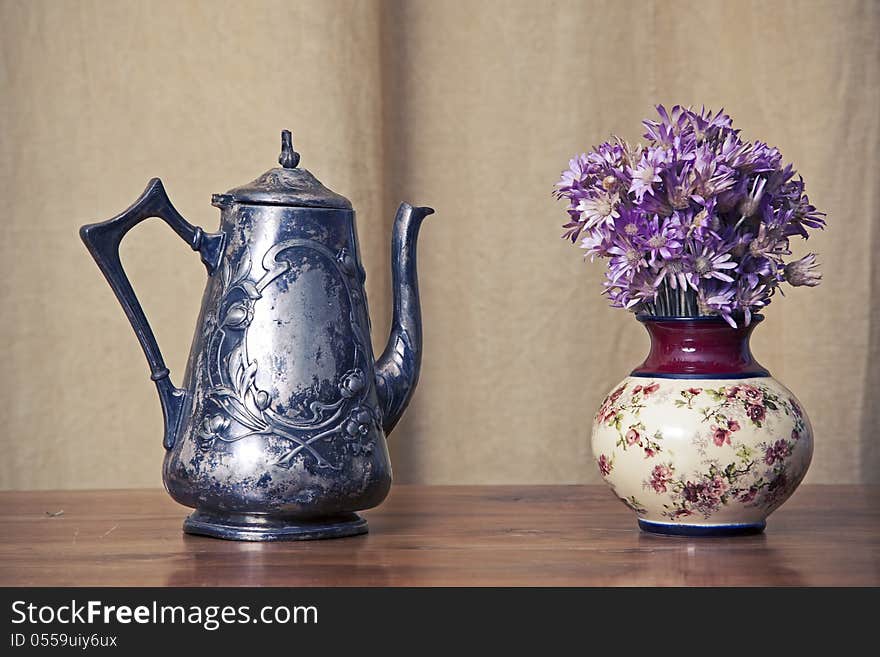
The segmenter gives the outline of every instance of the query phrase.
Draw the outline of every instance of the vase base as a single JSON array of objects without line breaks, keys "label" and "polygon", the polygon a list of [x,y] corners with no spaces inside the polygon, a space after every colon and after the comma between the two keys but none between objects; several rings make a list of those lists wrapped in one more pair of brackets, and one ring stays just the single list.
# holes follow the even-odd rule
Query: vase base
[{"label": "vase base", "polygon": [[642,519],[638,519],[639,528],[646,532],[658,534],[678,536],[699,537],[751,535],[758,534],[764,531],[766,525],[765,521],[754,523],[708,525],[688,525],[684,524],[655,522]]},{"label": "vase base", "polygon": [[367,521],[354,513],[344,514],[332,517],[309,520],[298,520],[251,514],[230,513],[226,514],[196,510],[184,520],[183,529],[185,533],[229,540],[250,541],[292,541],[337,538],[368,533]]}]

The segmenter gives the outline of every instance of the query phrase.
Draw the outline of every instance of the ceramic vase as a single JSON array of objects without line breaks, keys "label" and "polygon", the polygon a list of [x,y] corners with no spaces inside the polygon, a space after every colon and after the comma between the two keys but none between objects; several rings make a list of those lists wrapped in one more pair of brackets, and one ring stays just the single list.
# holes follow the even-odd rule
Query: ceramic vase
[{"label": "ceramic vase", "polygon": [[732,327],[718,317],[672,318],[638,317],[650,334],[651,346],[647,359],[607,395],[593,421],[592,448],[601,475],[621,501],[637,515],[640,528],[648,532],[689,536],[749,534],[764,531],[767,517],[790,497],[806,473],[812,456],[813,438],[809,421],[796,397],[753,358],[749,345],[750,334],[763,317],[755,315],[749,326]]}]

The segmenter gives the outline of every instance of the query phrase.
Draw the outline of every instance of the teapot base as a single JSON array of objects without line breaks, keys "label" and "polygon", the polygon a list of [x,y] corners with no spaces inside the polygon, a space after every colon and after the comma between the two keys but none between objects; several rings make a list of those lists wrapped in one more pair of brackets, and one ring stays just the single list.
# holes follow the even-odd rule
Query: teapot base
[{"label": "teapot base", "polygon": [[343,514],[331,517],[303,520],[254,514],[211,512],[196,510],[184,520],[183,529],[185,533],[229,540],[252,541],[288,541],[326,539],[364,534],[368,532],[367,521],[354,513]]}]

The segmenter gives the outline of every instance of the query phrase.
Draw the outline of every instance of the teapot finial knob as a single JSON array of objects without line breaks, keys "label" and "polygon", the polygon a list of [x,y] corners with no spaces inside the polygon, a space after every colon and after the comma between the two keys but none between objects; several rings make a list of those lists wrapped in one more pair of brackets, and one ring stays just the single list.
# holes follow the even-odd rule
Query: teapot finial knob
[{"label": "teapot finial knob", "polygon": [[281,134],[282,148],[278,161],[283,167],[288,169],[297,167],[301,156],[293,149],[292,140],[292,133],[288,130],[283,130]]}]

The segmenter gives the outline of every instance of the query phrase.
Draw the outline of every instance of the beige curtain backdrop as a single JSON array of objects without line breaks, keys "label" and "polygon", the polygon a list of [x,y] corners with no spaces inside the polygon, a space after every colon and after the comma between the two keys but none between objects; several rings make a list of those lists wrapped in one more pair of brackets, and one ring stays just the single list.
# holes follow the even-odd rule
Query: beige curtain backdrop
[{"label": "beige curtain backdrop", "polygon": [[[648,340],[630,314],[608,308],[599,294],[602,270],[558,237],[565,216],[550,190],[570,157],[616,132],[632,139],[656,102],[724,106],[747,136],[776,144],[804,175],[813,202],[828,213],[829,229],[808,242],[825,263],[823,286],[775,299],[753,341],[757,357],[798,394],[812,418],[817,440],[809,482],[878,481],[880,410],[880,287],[878,165],[880,158],[880,3],[872,1],[481,2],[395,1],[238,2],[1,0],[0,5],[0,265],[0,449],[0,489],[160,486],[161,414],[142,354],[119,306],[77,237],[78,225],[110,217],[135,200],[151,176],[161,176],[173,202],[186,218],[212,231],[219,221],[209,195],[246,182],[275,164],[280,129],[291,128],[304,166],[354,202],[358,216],[377,350],[384,346],[390,316],[389,230],[398,201],[433,205],[438,212],[424,224],[419,253],[425,332],[424,368],[416,398],[390,441],[397,481],[432,483],[570,483],[599,481],[587,443],[591,418],[603,395],[644,356]],[[204,271],[194,254],[157,220],[136,229],[124,244],[123,257],[170,366],[180,381],[204,284]]]}]

